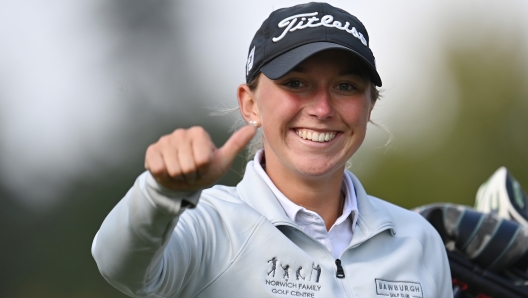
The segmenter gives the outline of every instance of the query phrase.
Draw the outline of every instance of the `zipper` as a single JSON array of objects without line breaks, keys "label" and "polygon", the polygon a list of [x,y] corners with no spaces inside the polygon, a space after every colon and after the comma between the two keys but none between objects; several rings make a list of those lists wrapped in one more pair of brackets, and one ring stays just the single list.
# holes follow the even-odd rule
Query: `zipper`
[{"label": "zipper", "polygon": [[341,260],[336,258],[335,263],[337,267],[336,277],[341,279],[345,277],[345,275],[343,267],[341,265]]},{"label": "zipper", "polygon": [[[309,235],[303,231],[297,226],[288,222],[280,222],[272,223],[276,226],[280,225],[292,227],[293,228],[310,239],[330,255],[332,255],[326,248],[323,244],[313,238]],[[354,245],[349,247],[343,251],[342,255],[349,250],[356,247],[369,240],[375,236],[388,229],[390,229],[390,226],[385,225],[380,227],[367,238],[362,241],[357,243]],[[336,277],[339,278],[344,278],[345,276],[344,270],[341,264],[341,260],[336,258],[335,263],[337,268]],[[333,255],[332,258],[333,260]]]},{"label": "zipper", "polygon": [[[337,269],[336,273],[336,277],[341,279],[345,278],[345,275],[344,270],[341,264],[341,260],[339,258],[335,260],[335,262]],[[350,249],[354,248],[360,245],[378,234],[388,229],[386,227],[382,227],[376,231],[368,238],[358,243],[353,246],[348,247],[343,253],[343,254]]]},{"label": "zipper", "polygon": [[[291,227],[302,234],[304,234],[307,238],[312,240],[315,244],[322,248],[323,251],[325,251],[327,255],[331,257],[333,260],[333,256],[323,244],[316,240],[296,226],[289,223],[284,223],[280,225],[282,225]],[[336,276],[338,278],[343,279],[345,276],[344,270],[341,264],[341,260],[339,259],[335,259],[335,263],[337,267]]]},{"label": "zipper", "polygon": [[[340,279],[343,290],[348,297],[354,297],[354,296],[348,286],[350,285],[344,281],[345,275],[344,270],[341,264],[341,259],[335,259],[335,263],[337,268],[336,274],[336,278]],[[282,222],[271,222],[277,227],[281,225],[284,226],[288,226],[292,228],[298,232],[305,235],[309,239],[310,239],[317,245],[325,251],[327,255],[334,259],[333,255],[328,251],[324,245],[307,234],[303,231],[297,226],[289,222],[280,221]],[[352,246],[350,246],[344,251],[342,255],[347,251],[360,245],[365,242],[384,231],[391,228],[391,225],[384,225],[380,227],[367,238],[360,242],[359,242]]]}]

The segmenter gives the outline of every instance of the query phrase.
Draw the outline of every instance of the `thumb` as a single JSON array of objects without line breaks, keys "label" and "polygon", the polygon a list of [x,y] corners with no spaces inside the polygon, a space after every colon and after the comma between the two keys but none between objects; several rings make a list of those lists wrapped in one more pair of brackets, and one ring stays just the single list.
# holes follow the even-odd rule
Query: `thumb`
[{"label": "thumb", "polygon": [[215,158],[222,169],[228,169],[234,160],[238,153],[244,149],[246,145],[250,142],[254,135],[256,134],[257,128],[251,125],[247,125],[234,133],[231,136],[222,147],[217,150]]}]

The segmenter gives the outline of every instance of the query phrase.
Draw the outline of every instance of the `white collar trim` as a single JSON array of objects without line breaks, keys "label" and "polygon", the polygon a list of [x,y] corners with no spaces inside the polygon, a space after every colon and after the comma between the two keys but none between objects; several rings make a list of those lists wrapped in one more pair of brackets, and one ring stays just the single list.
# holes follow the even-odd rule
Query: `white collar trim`
[{"label": "white collar trim", "polygon": [[[255,170],[258,174],[265,182],[271,190],[283,208],[287,216],[298,225],[296,218],[298,212],[314,213],[314,212],[296,204],[290,200],[276,187],[262,167],[261,162],[265,150],[260,150],[255,154],[253,166]],[[359,212],[357,202],[354,186],[352,180],[348,171],[345,171],[343,178],[341,191],[345,194],[345,200],[342,214],[336,221],[334,225],[342,224],[352,213],[352,231],[354,231]]]}]

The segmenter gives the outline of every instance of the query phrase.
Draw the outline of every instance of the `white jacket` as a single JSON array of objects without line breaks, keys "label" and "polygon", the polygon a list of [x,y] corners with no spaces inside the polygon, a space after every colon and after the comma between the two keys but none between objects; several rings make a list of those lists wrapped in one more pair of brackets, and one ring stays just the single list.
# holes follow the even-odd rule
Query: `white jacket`
[{"label": "white jacket", "polygon": [[[319,298],[338,297],[372,298],[376,297],[443,298],[453,297],[449,267],[443,242],[434,228],[420,215],[367,195],[357,178],[352,175],[357,197],[359,216],[352,243],[339,259],[342,269],[340,275],[333,254],[316,240],[305,234],[289,219],[269,188],[256,172],[250,161],[242,181],[236,187],[218,186],[188,195],[161,189],[147,172],[142,174],[131,189],[106,218],[94,240],[92,252],[102,274],[110,283],[125,293],[135,297],[315,297]],[[183,212],[182,201],[184,206],[196,207]]]}]

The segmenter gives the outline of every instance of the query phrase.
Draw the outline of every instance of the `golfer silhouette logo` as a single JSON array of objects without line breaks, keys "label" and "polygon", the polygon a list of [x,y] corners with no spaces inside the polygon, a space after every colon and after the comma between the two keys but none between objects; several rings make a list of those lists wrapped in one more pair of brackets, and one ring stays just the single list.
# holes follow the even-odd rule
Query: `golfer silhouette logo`
[{"label": "golfer silhouette logo", "polygon": [[321,274],[321,268],[319,264],[316,267],[314,263],[312,263],[312,269],[310,275],[309,282],[310,280],[311,282],[314,271],[316,272],[315,276],[314,277],[316,283],[319,283],[319,279]]},{"label": "golfer silhouette logo", "polygon": [[276,269],[276,265],[277,261],[276,257],[274,257],[270,260],[268,260],[268,263],[272,262],[272,267],[270,271],[269,271],[267,275],[269,276],[272,272],[273,273],[272,277],[274,277]]},{"label": "golfer silhouette logo", "polygon": [[296,278],[298,281],[301,277],[302,280],[306,280],[304,279],[306,278],[301,275],[301,270],[304,268],[301,266],[297,269],[296,274]]},{"label": "golfer silhouette logo", "polygon": [[289,279],[289,267],[290,267],[287,263],[286,266],[281,265],[281,267],[284,271],[283,278],[287,280]]}]

